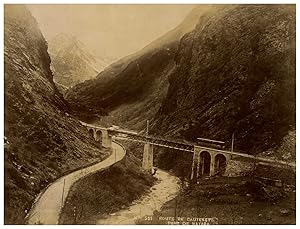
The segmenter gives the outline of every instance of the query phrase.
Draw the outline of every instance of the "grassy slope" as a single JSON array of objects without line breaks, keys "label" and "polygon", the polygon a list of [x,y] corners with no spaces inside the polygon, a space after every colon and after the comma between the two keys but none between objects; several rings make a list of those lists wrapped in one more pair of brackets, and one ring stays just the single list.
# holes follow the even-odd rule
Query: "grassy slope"
[{"label": "grassy slope", "polygon": [[154,178],[142,171],[140,167],[140,162],[130,151],[121,162],[119,162],[107,169],[88,176],[76,182],[72,188],[64,206],[60,219],[60,224],[95,224],[97,219],[98,218],[117,211],[128,206],[133,201],[138,198],[154,184]]},{"label": "grassy slope", "polygon": [[103,159],[109,154],[95,143],[78,121],[68,115],[68,107],[55,86],[50,69],[50,60],[47,50],[47,44],[39,29],[35,20],[25,6],[18,5],[6,5],[5,10],[4,64],[5,70],[5,135],[10,143],[5,149],[5,224],[23,224],[25,216],[39,192],[55,179],[75,169]]}]

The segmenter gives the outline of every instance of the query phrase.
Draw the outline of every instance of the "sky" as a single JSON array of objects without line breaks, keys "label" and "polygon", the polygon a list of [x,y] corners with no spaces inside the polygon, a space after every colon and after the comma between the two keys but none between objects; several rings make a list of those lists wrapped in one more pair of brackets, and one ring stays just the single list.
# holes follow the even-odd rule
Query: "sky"
[{"label": "sky", "polygon": [[48,41],[59,33],[63,33],[75,36],[87,46],[92,51],[98,56],[103,56],[112,57],[117,59],[135,52],[139,50],[160,36],[177,26],[196,5],[108,5],[72,5],[60,4],[54,5],[41,4],[37,5],[27,5],[38,23],[43,34]]}]

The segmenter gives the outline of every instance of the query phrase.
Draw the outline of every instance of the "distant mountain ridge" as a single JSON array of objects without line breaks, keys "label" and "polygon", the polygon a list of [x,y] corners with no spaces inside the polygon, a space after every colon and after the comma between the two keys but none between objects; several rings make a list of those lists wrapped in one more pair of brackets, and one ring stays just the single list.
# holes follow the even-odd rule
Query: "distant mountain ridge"
[{"label": "distant mountain ridge", "polygon": [[[211,5],[205,5],[205,7],[197,7],[189,13],[185,19],[178,26],[152,42],[139,51],[123,58],[115,62],[108,67],[95,78],[76,85],[66,92],[66,97],[71,106],[75,110],[81,112],[89,110],[98,111],[100,107],[104,109],[108,112],[113,112],[118,117],[115,121],[125,122],[130,114],[132,122],[137,123],[142,122],[137,125],[143,125],[143,119],[139,114],[143,113],[145,108],[151,105],[153,109],[147,110],[152,114],[148,114],[150,119],[158,110],[167,92],[168,88],[168,76],[174,67],[174,59],[180,39],[187,33],[193,30],[198,22],[199,18],[211,13]],[[92,116],[92,111],[87,112]],[[126,106],[126,111],[122,108]]]},{"label": "distant mountain ridge", "polygon": [[208,7],[201,11],[201,5],[191,13],[195,13],[193,30],[182,34],[182,24],[155,41],[140,51],[113,64],[94,79],[77,85],[66,92],[66,98],[72,107],[86,105],[89,109],[103,107],[110,115],[102,118],[103,123],[109,121],[141,130],[146,126],[146,119],[150,119],[152,132],[164,136],[171,136],[193,141],[198,137],[203,137],[224,140],[229,144],[233,131],[236,138],[235,143],[238,148],[253,154],[259,153],[279,145],[285,135],[295,129],[295,10],[293,5],[217,5]]},{"label": "distant mountain ridge", "polygon": [[90,79],[94,77],[112,62],[112,58],[104,57],[98,57],[90,51],[88,49],[83,43],[74,36],[71,36],[67,34],[61,33],[52,38],[49,42],[49,53],[52,60],[51,68],[54,74],[54,80],[58,83],[68,87],[76,84],[85,80]]}]

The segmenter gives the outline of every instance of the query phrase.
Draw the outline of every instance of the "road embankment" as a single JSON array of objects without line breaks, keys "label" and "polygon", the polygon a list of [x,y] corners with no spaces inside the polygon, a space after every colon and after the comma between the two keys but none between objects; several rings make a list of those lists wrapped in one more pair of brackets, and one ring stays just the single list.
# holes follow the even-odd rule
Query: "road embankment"
[{"label": "road embankment", "polygon": [[58,224],[61,210],[64,205],[72,185],[77,181],[82,178],[88,175],[105,169],[123,159],[126,153],[125,149],[119,143],[113,142],[112,146],[113,148],[113,153],[106,159],[98,163],[83,169],[78,170],[60,178],[56,181],[47,187],[48,188],[39,195],[34,203],[32,208],[29,213],[27,219],[28,224]]}]

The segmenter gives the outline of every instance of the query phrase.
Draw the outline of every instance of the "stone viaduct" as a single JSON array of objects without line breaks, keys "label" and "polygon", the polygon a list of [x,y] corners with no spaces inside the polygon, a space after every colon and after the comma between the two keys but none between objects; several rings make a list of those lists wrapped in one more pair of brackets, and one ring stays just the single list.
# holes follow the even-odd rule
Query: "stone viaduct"
[{"label": "stone viaduct", "polygon": [[139,142],[144,144],[144,151],[143,155],[142,168],[152,173],[153,163],[153,150],[154,146],[162,147],[193,153],[193,157],[191,169],[191,179],[196,179],[200,177],[207,176],[221,175],[225,173],[228,161],[231,160],[235,160],[239,158],[248,159],[252,161],[267,164],[274,166],[281,166],[286,165],[294,167],[296,166],[293,164],[288,164],[283,161],[262,158],[242,153],[240,153],[207,147],[184,142],[176,141],[154,136],[143,135],[136,132],[125,130],[111,128],[107,128],[96,126],[82,122],[81,122],[87,129],[97,142],[101,142],[103,147],[108,148],[112,148],[112,138],[117,139],[134,142]]}]

